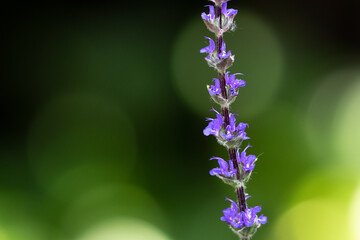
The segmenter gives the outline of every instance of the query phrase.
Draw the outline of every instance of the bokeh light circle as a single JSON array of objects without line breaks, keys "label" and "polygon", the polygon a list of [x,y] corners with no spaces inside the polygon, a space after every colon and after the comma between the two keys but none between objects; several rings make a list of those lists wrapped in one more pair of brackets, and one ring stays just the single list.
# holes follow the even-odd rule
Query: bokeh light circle
[{"label": "bokeh light circle", "polygon": [[45,230],[49,230],[48,226],[45,224],[39,216],[41,211],[40,204],[34,203],[34,199],[25,194],[12,190],[11,192],[0,192],[0,240],[43,240],[47,239],[48,232]]},{"label": "bokeh light circle", "polygon": [[340,103],[336,112],[334,123],[331,132],[333,133],[332,142],[332,146],[336,151],[337,157],[341,162],[341,164],[347,165],[352,168],[356,167],[360,170],[360,146],[359,148],[360,133],[360,72],[354,82],[350,85],[348,89]]},{"label": "bokeh light circle", "polygon": [[316,198],[299,203],[288,211],[277,221],[272,239],[281,240],[286,240],[290,239],[295,240],[301,240],[305,239],[310,240],[336,240],[340,239],[345,240],[352,240],[350,236],[349,225],[346,207],[339,202],[325,198]]},{"label": "bokeh light circle", "polygon": [[141,219],[166,228],[167,226],[164,216],[157,202],[144,190],[136,186],[125,184],[117,185],[104,185],[98,188],[88,192],[73,201],[64,213],[62,224],[65,231],[73,235],[95,225],[107,220],[122,217],[127,217]]},{"label": "bokeh light circle", "polygon": [[271,239],[277,240],[288,239],[298,240],[303,239],[330,240],[334,239],[353,240],[351,228],[351,222],[349,209],[351,204],[352,199],[358,183],[358,178],[357,173],[334,167],[335,168],[324,168],[320,171],[316,170],[310,173],[301,180],[297,186],[293,187],[294,191],[292,199],[284,207],[287,211],[280,216],[273,227],[273,232]]},{"label": "bokeh light circle", "polygon": [[302,178],[297,185],[295,189],[291,203],[293,205],[310,199],[317,198],[325,198],[334,199],[337,201],[341,202],[345,205],[349,205],[349,203],[357,186],[358,176],[357,171],[353,171],[350,169],[335,166],[331,168],[327,167],[328,168],[323,167],[321,170],[315,170],[309,173]]},{"label": "bokeh light circle", "polygon": [[52,194],[62,200],[71,199],[101,184],[118,182],[127,179],[130,174],[134,164],[136,155],[136,144],[134,128],[126,115],[117,104],[105,97],[86,93],[87,94],[67,94],[56,98],[47,104],[39,113],[31,125],[28,140],[28,155],[31,167],[34,171],[39,183]]},{"label": "bokeh light circle", "polygon": [[76,240],[145,240],[171,240],[165,234],[155,227],[148,223],[137,219],[116,219],[110,221],[104,222],[93,228],[89,230]]},{"label": "bokeh light circle", "polygon": [[[234,32],[225,35],[225,40],[228,48],[232,53],[236,55],[234,65],[229,70],[233,72],[242,72],[245,74],[244,78],[247,82],[247,86],[241,90],[237,101],[232,105],[234,109],[244,116],[249,117],[262,111],[273,100],[280,85],[283,68],[283,56],[279,41],[271,26],[257,15],[250,12],[239,12],[236,18],[238,29]],[[204,36],[214,37],[206,28],[201,20],[200,16],[197,16],[181,31],[175,44],[171,63],[174,83],[176,88],[183,99],[194,111],[202,114],[207,115],[212,103],[205,86],[211,83],[212,78],[217,77],[217,73],[213,69],[209,68],[204,59],[204,55],[199,53],[200,49],[208,45],[208,41],[204,39]]]},{"label": "bokeh light circle", "polygon": [[[359,72],[350,68],[336,71],[324,77],[324,78],[318,86],[315,86],[309,104],[306,115],[306,132],[305,130],[308,146],[314,155],[316,160],[321,163],[325,161],[328,163],[335,160],[336,151],[350,140],[340,141],[339,136],[335,136],[332,138],[331,136],[340,132],[340,135],[346,138],[347,133],[345,128],[355,130],[354,133],[356,133],[358,124],[346,125],[350,123],[345,123],[349,118],[351,114],[355,114],[356,110],[356,105],[351,108],[350,110],[347,102],[341,101],[344,97],[355,104],[356,99],[348,99],[347,89],[352,82],[356,82],[356,78],[359,76]],[[344,158],[341,156],[336,159],[342,162]],[[332,145],[335,137],[336,146]],[[345,150],[349,149],[345,145]],[[338,84],[340,80],[342,84]]]},{"label": "bokeh light circle", "polygon": [[360,240],[360,198],[360,181],[359,183],[358,188],[355,194],[354,195],[350,209],[350,213],[351,217],[350,221],[352,230],[354,237],[355,240]]}]

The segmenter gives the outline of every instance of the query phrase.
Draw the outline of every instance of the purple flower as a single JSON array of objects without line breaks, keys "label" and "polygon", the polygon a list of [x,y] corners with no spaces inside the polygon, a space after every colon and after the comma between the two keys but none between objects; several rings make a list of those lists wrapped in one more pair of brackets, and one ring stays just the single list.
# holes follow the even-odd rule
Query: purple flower
[{"label": "purple flower", "polygon": [[[209,171],[210,175],[219,177],[225,183],[230,185],[236,189],[238,200],[237,202],[227,198],[225,199],[230,202],[230,207],[223,210],[223,215],[220,219],[228,224],[231,229],[243,239],[250,239],[261,225],[267,223],[267,217],[263,215],[259,216],[257,215],[261,210],[260,206],[249,208],[245,200],[250,197],[245,191],[246,185],[255,167],[255,163],[258,158],[254,155],[247,155],[246,151],[251,145],[246,146],[241,152],[239,147],[244,140],[250,139],[245,131],[249,124],[241,122],[236,124],[236,114],[229,112],[231,104],[236,100],[240,88],[245,86],[246,82],[237,76],[243,73],[236,73],[232,74],[227,70],[234,64],[235,56],[231,52],[226,50],[226,45],[222,35],[228,31],[233,31],[236,27],[234,23],[234,19],[239,10],[232,9],[228,9],[228,0],[208,0],[213,2],[215,6],[209,5],[204,6],[209,8],[209,12],[205,11],[201,14],[202,20],[209,31],[215,34],[217,40],[207,37],[204,38],[209,40],[209,45],[201,49],[199,53],[205,53],[205,60],[210,67],[214,68],[223,79],[219,78],[213,78],[211,85],[206,85],[212,100],[217,104],[221,106],[221,114],[214,109],[210,109],[216,113],[216,118],[207,118],[208,124],[203,130],[204,136],[214,135],[220,145],[226,147],[229,152],[230,160],[225,160],[219,157],[213,157],[209,160],[217,160],[218,164],[214,168]],[[235,154],[236,148],[236,160],[233,159],[232,154]]]},{"label": "purple flower", "polygon": [[206,119],[210,121],[207,127],[203,130],[203,134],[206,136],[213,135],[218,136],[223,124],[223,119],[221,114],[216,111],[217,110],[211,109],[217,113],[217,118],[215,119],[207,118],[209,119]]},{"label": "purple flower", "polygon": [[237,131],[243,131],[241,132],[245,131],[246,127],[250,126],[246,123],[244,123],[240,122],[238,126],[236,128]]},{"label": "purple flower", "polygon": [[249,137],[248,137],[246,132],[242,131],[244,132],[240,132],[239,135],[239,137],[243,140],[247,140],[251,138]]},{"label": "purple flower", "polygon": [[228,51],[226,54],[226,45],[224,41],[223,42],[221,48],[221,53],[218,54],[218,57],[224,59],[228,58],[231,54],[231,51]]},{"label": "purple flower", "polygon": [[221,217],[221,220],[224,221],[229,224],[236,228],[241,228],[243,225],[243,219],[242,215],[244,215],[240,212],[239,214],[237,204],[232,200],[228,198],[225,199],[231,202],[231,207],[224,210],[223,211],[224,216]]},{"label": "purple flower", "polygon": [[214,52],[215,48],[215,44],[213,40],[211,38],[207,37],[204,37],[209,40],[209,46],[206,47],[201,49],[200,52],[201,53],[208,53],[210,55]]},{"label": "purple flower", "polygon": [[244,161],[243,170],[249,172],[250,172],[255,168],[255,164],[254,163],[256,160],[256,156],[254,155],[249,155],[246,159],[245,163]]},{"label": "purple flower", "polygon": [[252,146],[250,145],[248,145],[241,153],[241,157],[239,153],[239,148],[236,155],[237,156],[237,160],[239,163],[243,163],[243,170],[246,172],[251,172],[255,167],[255,163],[256,159],[257,159],[255,155],[251,155],[247,156],[246,154],[246,150],[250,147]]},{"label": "purple flower", "polygon": [[223,209],[224,216],[221,217],[221,220],[227,222],[229,224],[231,224],[232,220],[233,222],[237,216],[238,212],[238,208],[236,203],[232,200],[228,198],[225,199],[231,202],[231,207],[224,210]]},{"label": "purple flower", "polygon": [[246,127],[250,126],[246,123],[240,122],[236,128],[236,122],[235,115],[238,115],[236,114],[230,114],[229,121],[231,128],[232,131],[245,131]]},{"label": "purple flower", "polygon": [[221,8],[222,14],[223,14],[227,17],[229,18],[230,17],[233,15],[236,15],[238,11],[239,10],[231,9],[227,9],[227,2],[223,2],[225,3],[222,3],[222,7]]},{"label": "purple flower", "polygon": [[236,120],[235,115],[237,114],[230,114],[229,119],[229,125],[231,129],[231,131],[235,131],[236,129]]},{"label": "purple flower", "polygon": [[254,223],[256,219],[257,215],[257,213],[261,211],[261,207],[260,206],[256,206],[256,207],[248,209],[248,207],[243,213],[243,219],[244,223],[247,227],[251,227]]},{"label": "purple flower", "polygon": [[216,17],[215,16],[214,6],[210,5],[206,5],[205,7],[209,7],[209,14],[206,14],[204,11],[201,15],[202,19],[205,20],[210,21],[208,20],[212,20]]},{"label": "purple flower", "polygon": [[262,214],[260,217],[259,216],[257,222],[261,224],[265,224],[267,221],[267,217]]},{"label": "purple flower", "polygon": [[230,114],[229,117],[229,125],[227,125],[225,129],[225,133],[221,133],[221,136],[228,141],[237,141],[242,140],[249,139],[246,135],[245,128],[249,125],[241,122],[237,127],[236,124],[235,114]]},{"label": "purple flower", "polygon": [[[224,160],[222,158],[216,157],[214,157],[209,160],[217,159],[219,164],[220,168],[215,168],[210,171],[210,175],[214,176],[215,175],[222,175],[228,177],[232,177],[237,171],[234,167],[233,163],[230,159],[229,162],[229,164]],[[229,168],[230,165],[230,170]]]},{"label": "purple flower", "polygon": [[210,89],[208,89],[208,90],[211,96],[212,95],[216,95],[221,93],[220,83],[219,79],[215,78],[213,78],[213,80],[215,83],[213,86],[212,84]]},{"label": "purple flower", "polygon": [[221,133],[221,137],[222,136],[229,141],[231,141],[235,136],[233,133],[233,131],[231,131],[231,127],[229,124],[226,128],[225,133]]},{"label": "purple flower", "polygon": [[229,72],[228,71],[225,75],[226,84],[230,86],[231,88],[236,89],[240,87],[244,87],[246,84],[246,82],[245,81],[240,79],[241,80],[236,79],[236,75],[244,75],[241,73],[237,73],[230,75],[229,76]]},{"label": "purple flower", "polygon": [[[246,127],[250,126],[246,123],[240,122],[236,128],[236,120],[235,115],[238,115],[236,114],[230,114],[229,119],[229,123],[230,123],[229,125],[232,132],[236,131],[240,132],[244,132],[246,128]],[[245,135],[246,137],[246,132]]]}]

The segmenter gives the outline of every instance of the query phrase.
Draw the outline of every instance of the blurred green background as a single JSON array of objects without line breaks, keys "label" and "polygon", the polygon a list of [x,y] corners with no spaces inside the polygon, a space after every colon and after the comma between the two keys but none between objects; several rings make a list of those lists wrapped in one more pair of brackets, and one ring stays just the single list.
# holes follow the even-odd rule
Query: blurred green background
[{"label": "blurred green background", "polygon": [[[227,157],[224,149],[216,144],[215,139],[201,135],[212,104],[205,87],[217,74],[207,66],[198,50],[207,45],[204,36],[210,36],[199,17],[207,1],[159,1],[63,3],[59,2],[48,4],[11,2],[2,8],[2,63],[0,161],[0,240],[202,240],[237,239],[220,219],[223,209],[229,206],[223,199],[236,196],[230,188],[207,173],[217,164],[208,160],[212,156]],[[225,41],[236,57],[236,62],[230,71],[244,73],[247,84],[232,109],[239,113],[239,120],[250,123],[251,154],[261,155],[247,190],[252,197],[247,201],[250,206],[261,205],[269,220],[258,232],[254,240],[360,240],[360,20],[357,0],[331,1],[311,0],[297,1],[233,0],[228,5],[239,10],[236,31],[226,34]]]}]

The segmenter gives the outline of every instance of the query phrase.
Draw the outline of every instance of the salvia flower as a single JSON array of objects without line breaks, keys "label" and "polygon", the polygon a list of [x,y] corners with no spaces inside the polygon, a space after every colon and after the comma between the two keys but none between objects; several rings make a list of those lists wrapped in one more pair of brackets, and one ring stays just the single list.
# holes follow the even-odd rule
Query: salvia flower
[{"label": "salvia flower", "polygon": [[213,78],[214,84],[215,85],[211,85],[208,89],[208,90],[210,94],[210,95],[214,95],[221,94],[220,82],[219,79],[215,78]]},{"label": "salvia flower", "polygon": [[255,222],[255,221],[257,218],[257,213],[261,211],[261,207],[260,206],[256,206],[256,207],[248,209],[246,209],[243,213],[243,219],[244,223],[247,227],[251,227]]},{"label": "salvia flower", "polygon": [[209,160],[217,159],[218,160],[219,168],[215,168],[210,171],[210,175],[214,176],[215,175],[219,175],[223,177],[232,177],[235,173],[236,175],[237,170],[235,169],[234,168],[233,162],[230,159],[229,161],[229,165],[224,159],[217,157],[213,157]]},{"label": "salvia flower", "polygon": [[231,203],[231,207],[223,210],[223,214],[224,214],[220,219],[228,224],[234,228],[239,229],[245,232],[247,228],[248,230],[253,227],[258,228],[261,224],[265,224],[267,221],[267,217],[262,214],[259,218],[257,215],[261,210],[261,206],[257,206],[253,208],[246,208],[245,211],[240,211],[240,210],[237,205],[234,201],[228,198],[225,199]]},{"label": "salvia flower", "polygon": [[209,40],[209,46],[206,47],[201,49],[200,52],[201,53],[208,53],[210,58],[210,54],[211,56],[215,50],[215,45],[214,41],[210,38],[208,37],[204,37]]},{"label": "salvia flower", "polygon": [[227,2],[223,2],[225,3],[222,3],[221,8],[222,15],[224,16],[223,19],[223,24],[222,28],[224,32],[235,29],[234,19],[238,11],[234,9],[227,9]]},{"label": "salvia flower", "polygon": [[239,149],[237,152],[237,161],[243,165],[243,171],[246,172],[251,172],[255,167],[255,162],[257,159],[258,158],[254,155],[246,155],[246,150],[252,145],[248,145],[241,153],[241,156],[239,153]]},{"label": "salvia flower", "polygon": [[228,58],[231,54],[231,51],[226,52],[226,45],[224,41],[223,42],[221,48],[221,53],[218,54],[218,57],[224,59]]},{"label": "salvia flower", "polygon": [[238,10],[232,9],[227,9],[227,2],[223,2],[225,3],[222,3],[221,11],[223,15],[224,14],[227,18],[228,16],[228,18],[233,16],[237,14]]},{"label": "salvia flower", "polygon": [[220,104],[221,114],[214,109],[212,109],[216,114],[216,118],[206,118],[209,122],[203,131],[204,136],[213,135],[221,145],[225,146],[228,152],[229,160],[227,161],[219,157],[212,157],[211,160],[217,160],[218,166],[210,170],[210,175],[218,177],[225,183],[235,188],[237,195],[237,202],[227,198],[225,199],[230,202],[230,207],[223,210],[223,215],[220,219],[228,224],[231,230],[239,236],[243,240],[249,240],[256,232],[259,227],[267,222],[267,217],[263,215],[257,216],[261,209],[260,205],[252,208],[247,205],[246,201],[249,196],[245,191],[246,185],[255,167],[255,163],[258,158],[254,155],[247,155],[246,151],[250,146],[249,144],[241,151],[240,147],[243,141],[250,139],[245,131],[249,124],[241,122],[236,124],[236,114],[230,112],[230,106],[238,96],[240,89],[246,85],[246,81],[236,78],[243,73],[237,73],[231,74],[227,69],[231,67],[235,59],[230,50],[226,51],[226,46],[223,35],[227,31],[235,29],[234,18],[239,11],[228,7],[229,0],[209,0],[216,4],[213,6],[207,5],[209,12],[200,14],[206,26],[211,32],[215,33],[216,41],[208,37],[204,37],[209,40],[209,45],[201,49],[200,53],[208,54],[205,59],[209,66],[215,69],[218,74],[218,78],[213,78],[213,85],[206,85],[209,94],[216,104]]},{"label": "salvia flower", "polygon": [[239,123],[236,127],[236,123],[235,114],[230,114],[229,121],[229,125],[226,126],[224,130],[219,134],[221,135],[216,137],[219,143],[229,148],[235,147],[235,148],[239,146],[242,142],[244,140],[250,139],[247,135],[245,131],[245,128],[249,125],[245,123]]},{"label": "salvia flower", "polygon": [[214,6],[210,5],[206,5],[205,7],[209,7],[209,14],[206,14],[204,11],[201,15],[202,19],[208,21],[214,20],[215,18],[215,13]]},{"label": "salvia flower", "polygon": [[224,32],[222,28],[220,28],[219,23],[220,23],[219,18],[216,18],[215,15],[215,11],[214,6],[210,5],[206,5],[205,7],[209,7],[209,14],[206,14],[204,11],[201,15],[202,18],[205,24],[209,31],[213,32],[217,36],[221,35]]},{"label": "salvia flower", "polygon": [[265,224],[267,221],[267,217],[262,214],[259,218],[258,216],[257,222],[261,224]]},{"label": "salvia flower", "polygon": [[246,83],[244,80],[240,79],[236,79],[236,75],[244,75],[241,73],[237,73],[229,75],[231,73],[227,72],[225,75],[226,84],[228,87],[230,95],[238,96],[236,95],[238,95],[238,91],[237,93],[238,88],[243,87],[247,84]]},{"label": "salvia flower", "polygon": [[203,130],[203,134],[206,136],[212,135],[217,136],[218,136],[223,124],[223,120],[222,115],[215,110],[212,111],[215,111],[217,114],[217,118],[214,119],[210,118],[206,119],[209,121],[210,121],[207,127]]},{"label": "salvia flower", "polygon": [[243,225],[243,220],[242,213],[238,211],[239,209],[234,201],[228,198],[225,199],[231,202],[231,207],[224,210],[223,211],[224,217],[223,215],[220,219],[235,228],[236,228],[240,229]]},{"label": "salvia flower", "polygon": [[230,67],[231,67],[234,61],[234,55],[231,55],[231,51],[226,52],[226,45],[224,41],[221,47],[221,51],[217,54],[215,54],[216,47],[215,46],[215,42],[210,38],[206,37],[204,38],[209,39],[209,46],[205,47],[200,50],[200,53],[208,53],[208,55],[205,59],[209,65],[209,66],[214,68],[215,69],[220,72],[224,72]]}]

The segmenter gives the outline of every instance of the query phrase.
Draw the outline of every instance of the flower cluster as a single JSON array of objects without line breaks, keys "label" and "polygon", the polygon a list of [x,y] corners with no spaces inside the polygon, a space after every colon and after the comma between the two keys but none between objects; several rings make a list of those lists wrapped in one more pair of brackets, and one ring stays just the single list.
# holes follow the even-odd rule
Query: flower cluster
[{"label": "flower cluster", "polygon": [[208,124],[203,131],[204,136],[212,135],[217,139],[218,143],[224,146],[228,150],[229,156],[229,161],[219,157],[212,157],[211,160],[217,160],[219,166],[214,168],[209,172],[211,176],[216,176],[236,189],[238,199],[237,203],[229,198],[225,198],[231,202],[231,207],[224,210],[221,220],[227,223],[232,230],[241,237],[242,240],[249,240],[255,233],[259,227],[267,222],[267,217],[263,215],[257,215],[261,210],[260,206],[249,208],[246,203],[246,199],[250,196],[245,193],[245,185],[249,180],[257,160],[257,156],[250,154],[249,156],[246,152],[251,146],[248,144],[245,148],[241,149],[241,144],[246,140],[250,139],[245,131],[250,126],[246,123],[241,122],[237,124],[235,116],[238,115],[229,111],[230,106],[236,99],[239,93],[240,88],[245,86],[246,82],[238,77],[244,75],[241,73],[235,73],[231,74],[227,69],[231,67],[234,61],[235,57],[229,49],[227,52],[223,34],[234,27],[234,18],[238,11],[233,9],[228,9],[227,4],[228,0],[209,0],[215,3],[215,6],[207,5],[209,9],[209,14],[203,12],[201,16],[207,28],[216,35],[216,41],[208,37],[204,37],[209,41],[209,45],[201,49],[199,53],[206,53],[205,59],[209,66],[214,68],[218,73],[219,78],[212,78],[212,85],[208,85],[207,89],[213,101],[219,105],[221,109],[221,114],[213,108],[211,111],[215,112],[217,118],[207,118]]},{"label": "flower cluster", "polygon": [[254,227],[258,228],[261,224],[265,224],[267,221],[267,217],[263,215],[257,216],[257,213],[261,211],[261,207],[259,206],[254,207],[245,209],[245,211],[240,211],[240,210],[237,205],[234,201],[228,198],[225,199],[231,202],[231,207],[224,210],[223,211],[224,216],[221,217],[221,221],[225,222],[235,229],[250,228]]},{"label": "flower cluster", "polygon": [[[224,160],[222,158],[216,157],[214,157],[209,160],[217,159],[219,164],[220,168],[215,168],[210,171],[210,175],[215,176],[213,175],[218,175],[218,176],[231,178],[232,177],[236,174],[237,170],[235,169],[234,168],[233,162],[230,160],[229,159],[229,164]],[[230,165],[230,170],[229,168]]]},{"label": "flower cluster", "polygon": [[229,114],[229,124],[224,126],[223,116],[218,112],[214,109],[211,110],[215,112],[217,117],[215,119],[207,118],[209,122],[208,126],[202,131],[205,136],[213,135],[216,137],[218,142],[222,145],[229,148],[232,147],[236,147],[240,146],[243,140],[250,139],[245,131],[249,124],[241,122],[237,125],[236,124],[235,114]]},{"label": "flower cluster", "polygon": [[[217,159],[218,161],[219,167],[215,168],[210,171],[210,175],[219,177],[221,179],[226,183],[235,187],[240,185],[244,185],[245,183],[249,181],[251,174],[255,167],[255,162],[257,161],[257,157],[254,155],[247,155],[246,150],[252,146],[248,145],[248,146],[244,148],[240,154],[240,148],[237,148],[236,157],[236,163],[239,167],[239,170],[235,169],[234,166],[234,162],[230,160],[228,162],[221,158],[217,157],[213,157],[209,160]],[[235,175],[239,171],[239,178]]]},{"label": "flower cluster", "polygon": [[220,81],[218,78],[213,78],[214,85],[207,86],[208,90],[209,93],[212,99],[218,104],[224,107],[229,107],[231,103],[233,103],[238,95],[238,88],[243,87],[247,84],[244,80],[240,79],[236,79],[236,75],[244,75],[241,73],[230,74],[230,72],[226,72],[225,77],[225,90],[227,98],[223,98],[221,90]]},{"label": "flower cluster", "polygon": [[234,23],[233,21],[238,11],[233,9],[227,9],[227,1],[224,1],[218,5],[221,5],[221,12],[224,17],[224,18],[219,19],[221,18],[215,16],[215,10],[214,6],[210,5],[205,6],[210,8],[209,9],[209,13],[207,15],[204,11],[201,16],[207,28],[217,36],[221,36],[224,32],[226,32],[231,29],[234,28]]},{"label": "flower cluster", "polygon": [[220,52],[217,52],[215,45],[215,43],[211,38],[207,37],[204,38],[209,40],[209,46],[205,46],[207,47],[201,49],[199,53],[207,53],[208,55],[205,59],[210,67],[212,67],[216,70],[220,72],[225,72],[228,68],[232,66],[234,59],[235,56],[231,54],[231,51],[226,52],[226,46],[225,42],[223,42],[220,48]]}]

